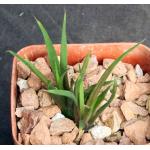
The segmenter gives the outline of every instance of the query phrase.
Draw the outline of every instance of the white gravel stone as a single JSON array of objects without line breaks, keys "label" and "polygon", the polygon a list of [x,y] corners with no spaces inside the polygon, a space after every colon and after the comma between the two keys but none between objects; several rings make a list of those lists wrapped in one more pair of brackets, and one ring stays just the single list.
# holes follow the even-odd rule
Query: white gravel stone
[{"label": "white gravel stone", "polygon": [[111,128],[110,128],[106,126],[102,126],[96,125],[98,126],[94,126],[94,127],[90,129],[91,135],[92,135],[94,139],[105,139],[103,138],[107,137],[111,135]]},{"label": "white gravel stone", "polygon": [[20,130],[22,127],[22,125],[20,121],[18,121],[17,124],[18,129]]},{"label": "white gravel stone", "polygon": [[20,92],[24,91],[24,90],[29,88],[28,83],[27,85],[27,80],[21,79],[23,78],[18,78],[17,83],[18,87],[19,85]]},{"label": "white gravel stone", "polygon": [[58,113],[52,118],[52,122],[53,121],[60,119],[65,118],[65,116],[63,114],[59,113]]},{"label": "white gravel stone", "polygon": [[138,63],[135,67],[135,71],[138,78],[139,77],[143,76],[143,71]]}]

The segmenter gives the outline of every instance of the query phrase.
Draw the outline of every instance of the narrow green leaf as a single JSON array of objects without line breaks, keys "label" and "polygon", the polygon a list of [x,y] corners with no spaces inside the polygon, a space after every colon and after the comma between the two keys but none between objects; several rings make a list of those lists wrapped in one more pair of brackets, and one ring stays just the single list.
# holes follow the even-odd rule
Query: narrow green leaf
[{"label": "narrow green leaf", "polygon": [[56,89],[52,90],[45,90],[43,91],[47,91],[47,92],[55,95],[64,96],[69,98],[73,100],[76,106],[77,104],[77,100],[74,94],[75,93],[69,92],[71,91],[63,90]]},{"label": "narrow green leaf", "polygon": [[54,67],[55,69],[53,73],[55,74],[55,77],[58,89],[59,88],[61,88],[61,85],[59,84],[60,82],[60,78],[59,73],[57,67],[56,62],[54,62]]},{"label": "narrow green leaf", "polygon": [[74,91],[75,95],[78,100],[78,105],[79,103],[79,80],[76,80],[74,87]]},{"label": "narrow green leaf", "polygon": [[114,80],[108,80],[110,81],[105,81],[103,85],[104,86],[106,86],[112,83],[113,83]]},{"label": "narrow green leaf", "polygon": [[93,113],[97,111],[98,107],[100,104],[104,99],[111,87],[112,86],[108,86],[97,98],[95,101],[94,99],[91,105],[90,109],[85,115],[84,113],[85,122],[89,122],[88,121],[91,117],[93,114]]},{"label": "narrow green leaf", "polygon": [[66,27],[66,14],[65,12],[64,17],[62,29],[61,42],[60,60],[60,65],[61,73],[64,73],[66,71],[67,67],[67,42]]},{"label": "narrow green leaf", "polygon": [[87,55],[84,59],[82,67],[80,70],[80,74],[78,78],[84,79],[83,78],[86,72],[86,68],[87,69],[90,57],[90,54],[87,54]]},{"label": "narrow green leaf", "polygon": [[80,120],[82,118],[84,111],[84,93],[83,80],[80,80],[79,85],[79,100],[80,114]]},{"label": "narrow green leaf", "polygon": [[67,70],[61,75],[59,82],[59,86],[60,84],[61,89],[64,89],[64,80]]},{"label": "narrow green leaf", "polygon": [[128,55],[129,51],[130,52],[141,44],[144,40],[142,40],[142,41],[136,44],[130,48],[126,51],[113,62],[107,69],[103,74],[97,84],[92,92],[89,97],[88,102],[87,100],[87,105],[88,105],[90,106],[92,102],[93,99],[97,99],[96,98],[101,88],[108,77],[115,67],[124,57]]},{"label": "narrow green leaf", "polygon": [[83,120],[79,120],[79,134],[82,135],[83,135],[84,132],[83,128],[84,130],[85,125]]},{"label": "narrow green leaf", "polygon": [[117,89],[117,83],[115,79],[114,81],[113,88],[111,92],[112,93],[111,96],[107,102],[98,109],[95,113],[95,115],[94,113],[89,122],[91,125],[96,119],[99,115],[101,113],[107,108],[115,97]]},{"label": "narrow green leaf", "polygon": [[81,73],[81,63],[79,63],[79,71],[77,72]]},{"label": "narrow green leaf", "polygon": [[92,113],[97,109],[99,105],[104,99],[111,87],[112,86],[108,86],[97,98],[94,102],[93,100],[92,107]]},{"label": "narrow green leaf", "polygon": [[[83,80],[84,75],[86,71],[90,57],[90,54],[88,54],[84,59],[82,67],[80,71],[80,73],[75,83],[74,92],[77,99],[79,99],[79,90],[80,80]],[[78,101],[78,103],[79,103],[79,102]]]},{"label": "narrow green leaf", "polygon": [[49,80],[35,67],[30,61],[26,60],[20,56],[16,53],[12,51],[9,51],[7,52],[16,57],[17,57],[18,61],[19,60],[29,68],[42,82],[50,88],[52,88],[52,85],[50,84],[50,80]]},{"label": "narrow green leaf", "polygon": [[[55,70],[56,68],[58,73],[59,71],[59,76],[60,74],[60,68],[58,58],[54,47],[52,41],[49,36],[46,30],[43,25],[39,20],[35,18],[38,25],[44,38],[45,43],[47,48],[49,61],[50,63],[50,65],[52,69],[53,73],[54,73],[56,72]],[[55,80],[56,78],[56,74],[53,75],[55,76]]]},{"label": "narrow green leaf", "polygon": [[[97,84],[93,84],[95,85],[92,85],[89,87],[84,91],[85,99],[86,100],[89,96],[91,92],[92,92],[94,88]],[[112,80],[108,81],[105,81],[103,85],[104,86],[108,85],[114,81]]]}]

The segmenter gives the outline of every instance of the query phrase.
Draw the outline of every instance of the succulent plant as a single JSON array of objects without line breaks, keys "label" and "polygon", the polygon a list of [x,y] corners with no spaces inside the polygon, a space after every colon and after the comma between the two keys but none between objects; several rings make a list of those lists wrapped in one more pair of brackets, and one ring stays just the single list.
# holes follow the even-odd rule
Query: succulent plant
[{"label": "succulent plant", "polygon": [[[111,103],[115,96],[117,88],[116,80],[107,81],[108,77],[115,67],[125,56],[143,42],[143,41],[136,44],[127,50],[113,62],[103,74],[99,80],[97,84],[91,86],[87,89],[84,89],[83,82],[86,71],[91,55],[90,53],[84,58],[82,67],[80,67],[79,75],[77,79],[74,84],[74,86],[70,85],[67,79],[67,46],[66,23],[66,14],[65,12],[62,28],[61,42],[60,55],[60,61],[59,61],[54,47],[52,41],[45,28],[39,20],[35,18],[41,32],[44,38],[45,43],[47,48],[48,57],[52,71],[55,77],[56,85],[52,85],[50,80],[41,73],[30,61],[23,58],[13,51],[9,51],[9,53],[16,57],[20,61],[29,67],[32,72],[46,85],[47,89],[46,91],[51,94],[55,101],[57,105],[61,108],[62,112],[65,116],[70,118],[74,120],[79,127],[80,131],[90,128],[94,123],[96,119],[103,111]],[[111,95],[107,102],[101,105],[106,96],[109,90]]]}]

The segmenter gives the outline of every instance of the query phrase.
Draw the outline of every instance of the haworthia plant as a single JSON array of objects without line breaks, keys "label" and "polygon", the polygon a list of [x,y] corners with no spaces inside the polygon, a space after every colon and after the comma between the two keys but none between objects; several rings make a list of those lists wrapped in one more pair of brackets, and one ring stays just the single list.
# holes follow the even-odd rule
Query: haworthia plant
[{"label": "haworthia plant", "polygon": [[[29,60],[24,59],[13,51],[9,51],[10,54],[17,57],[17,59],[23,63],[30,68],[33,73],[47,86],[47,92],[51,94],[56,102],[61,108],[63,113],[68,117],[72,118],[79,125],[80,131],[88,128],[93,125],[96,119],[110,104],[114,98],[116,93],[117,85],[116,80],[106,81],[108,77],[118,63],[133,50],[140,45],[143,41],[136,44],[127,50],[112,63],[103,74],[99,80],[97,84],[91,86],[85,90],[83,84],[84,77],[86,73],[86,70],[88,66],[89,60],[91,56],[90,53],[84,58],[82,67],[80,67],[80,74],[75,82],[73,87],[66,86],[67,80],[67,45],[66,22],[66,12],[64,16],[62,28],[61,42],[60,55],[60,62],[58,59],[55,48],[54,49],[53,43],[48,33],[42,23],[37,19],[35,19],[41,32],[43,36],[45,44],[47,48],[49,62],[56,81],[56,86],[52,85],[50,80],[45,77]],[[111,95],[107,102],[102,105],[100,105],[107,96],[108,91],[110,91]]]}]

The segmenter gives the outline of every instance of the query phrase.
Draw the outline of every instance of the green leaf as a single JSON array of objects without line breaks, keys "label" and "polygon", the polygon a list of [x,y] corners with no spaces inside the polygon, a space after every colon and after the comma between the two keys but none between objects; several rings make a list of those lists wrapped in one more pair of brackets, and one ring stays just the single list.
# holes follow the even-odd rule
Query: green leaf
[{"label": "green leaf", "polygon": [[114,81],[113,88],[111,92],[112,93],[111,96],[107,102],[99,108],[91,118],[89,122],[91,124],[94,122],[99,115],[101,113],[107,108],[115,97],[117,89],[117,83],[115,79]]},{"label": "green leaf", "polygon": [[55,69],[53,73],[55,74],[56,81],[58,89],[59,88],[61,88],[61,85],[59,84],[60,82],[60,78],[59,73],[57,67],[56,62],[54,62],[54,67]]},{"label": "green leaf", "polygon": [[94,102],[93,100],[92,107],[92,113],[97,109],[99,105],[104,99],[111,87],[112,86],[108,86],[97,98]]},{"label": "green leaf", "polygon": [[[56,89],[52,90],[43,90],[46,91],[49,93],[61,96],[64,96],[69,98],[73,100],[76,106],[77,104],[77,100],[74,94],[75,93],[69,92],[71,91],[63,90]],[[67,107],[67,106],[66,105],[66,107]]]},{"label": "green leaf", "polygon": [[88,102],[87,100],[87,105],[88,105],[90,106],[92,102],[93,99],[96,99],[97,95],[98,97],[99,92],[103,85],[106,80],[115,67],[124,57],[128,55],[129,51],[130,52],[141,44],[144,40],[136,44],[130,48],[126,51],[113,62],[107,69],[103,74],[97,84],[92,92],[89,97]]},{"label": "green leaf", "polygon": [[90,57],[90,54],[87,54],[87,55],[84,59],[82,67],[80,70],[80,74],[78,78],[81,78],[83,81],[83,78],[86,72],[86,68],[87,69]]},{"label": "green leaf", "polygon": [[[38,25],[44,38],[45,43],[48,51],[48,56],[51,68],[52,68],[53,73],[58,72],[59,72],[59,76],[60,74],[60,68],[58,58],[54,47],[53,46],[52,40],[50,38],[46,30],[43,25],[39,20],[35,18]],[[58,75],[54,74],[56,80],[57,80],[56,76]],[[54,70],[57,69],[57,71]]]},{"label": "green leaf", "polygon": [[80,80],[79,85],[79,100],[80,114],[80,120],[82,118],[84,111],[84,93],[83,80]]},{"label": "green leaf", "polygon": [[83,135],[84,131],[83,128],[84,130],[85,125],[83,120],[79,120],[79,136],[81,137]]},{"label": "green leaf", "polygon": [[104,86],[106,86],[114,82],[112,81],[114,80],[108,80],[110,81],[105,81],[103,85]]},{"label": "green leaf", "polygon": [[81,73],[81,63],[79,63],[79,71],[77,72]]},{"label": "green leaf", "polygon": [[12,51],[9,51],[7,52],[16,57],[17,57],[18,61],[19,60],[29,68],[42,82],[50,88],[52,88],[52,85],[50,84],[50,80],[49,80],[35,67],[30,61],[26,60],[20,56],[16,53]]},{"label": "green leaf", "polygon": [[67,67],[67,43],[66,28],[66,14],[65,12],[64,17],[62,29],[61,42],[60,60],[60,65],[61,73],[64,73],[66,71]]},{"label": "green leaf", "polygon": [[94,85],[92,85],[86,89],[85,89],[84,93],[85,97],[85,99],[87,99],[89,95],[92,91],[96,85],[95,83]]},{"label": "green leaf", "polygon": [[[79,92],[80,80],[83,80],[84,75],[86,71],[90,57],[90,54],[88,54],[84,59],[82,67],[80,71],[80,73],[75,83],[74,92],[77,99],[79,99]],[[78,103],[79,103],[79,102],[78,101]]]},{"label": "green leaf", "polygon": [[[89,87],[84,91],[85,99],[87,99],[88,98],[90,94],[93,90],[97,84],[93,84],[95,85],[92,85]],[[104,86],[108,85],[114,81],[112,80],[108,81],[105,81],[103,85]]]},{"label": "green leaf", "polygon": [[59,82],[59,86],[62,88],[60,89],[64,89],[64,80],[67,70],[61,75]]},{"label": "green leaf", "polygon": [[89,122],[88,121],[91,117],[96,110],[97,112],[98,107],[100,104],[104,99],[111,87],[112,86],[109,86],[101,93],[100,94],[95,101],[94,99],[91,105],[90,109],[85,115],[84,113],[85,122]]}]

